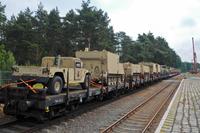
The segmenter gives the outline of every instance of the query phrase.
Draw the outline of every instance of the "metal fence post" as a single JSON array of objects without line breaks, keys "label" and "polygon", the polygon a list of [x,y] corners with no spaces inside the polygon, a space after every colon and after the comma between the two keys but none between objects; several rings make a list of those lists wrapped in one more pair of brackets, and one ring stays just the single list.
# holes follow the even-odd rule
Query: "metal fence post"
[{"label": "metal fence post", "polygon": [[66,100],[67,106],[69,103],[69,99],[70,101],[69,94],[69,70],[68,68],[67,75],[67,85],[66,98],[67,102]]}]

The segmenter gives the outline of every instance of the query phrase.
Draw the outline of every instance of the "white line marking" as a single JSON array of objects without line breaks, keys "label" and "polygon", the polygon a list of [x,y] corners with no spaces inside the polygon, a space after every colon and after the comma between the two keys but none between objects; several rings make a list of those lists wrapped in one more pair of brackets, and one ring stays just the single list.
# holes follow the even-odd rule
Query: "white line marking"
[{"label": "white line marking", "polygon": [[177,90],[170,103],[167,109],[160,122],[160,123],[157,128],[155,132],[156,133],[160,133],[160,131],[167,117],[173,103],[179,91],[184,80],[183,78]]}]

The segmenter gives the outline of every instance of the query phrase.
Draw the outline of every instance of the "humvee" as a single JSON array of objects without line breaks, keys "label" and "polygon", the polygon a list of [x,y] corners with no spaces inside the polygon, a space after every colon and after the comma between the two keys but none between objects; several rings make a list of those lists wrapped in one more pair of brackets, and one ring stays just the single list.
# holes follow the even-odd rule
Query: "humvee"
[{"label": "humvee", "polygon": [[64,88],[67,84],[67,83],[72,84],[80,84],[84,90],[88,87],[89,81],[88,83],[89,78],[88,78],[90,74],[89,74],[88,70],[84,69],[82,61],[78,58],[70,57],[64,57],[58,56],[56,57],[43,57],[42,60],[41,66],[13,66],[13,72],[12,76],[13,80],[18,81],[22,80],[21,79],[25,81],[35,79],[34,81],[29,83],[29,85],[33,86],[34,84],[39,83],[43,84],[43,86],[48,88],[47,91],[52,94],[57,94],[61,92],[63,87]]}]

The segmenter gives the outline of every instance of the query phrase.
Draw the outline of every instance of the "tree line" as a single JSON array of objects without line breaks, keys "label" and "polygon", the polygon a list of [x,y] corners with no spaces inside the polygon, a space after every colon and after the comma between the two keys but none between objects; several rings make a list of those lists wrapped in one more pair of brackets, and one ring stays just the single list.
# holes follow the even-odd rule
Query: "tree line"
[{"label": "tree line", "polygon": [[[84,50],[85,47],[90,47],[91,50],[101,50],[105,49],[120,55],[121,62],[128,62],[137,63],[143,61],[155,62],[161,64],[173,67],[181,67],[181,58],[177,55],[175,51],[170,48],[166,40],[162,36],[155,37],[152,32],[139,34],[137,40],[134,40],[123,31],[115,33],[112,26],[110,24],[110,19],[107,13],[101,9],[90,5],[90,1],[83,1],[80,9],[71,10],[63,17],[60,16],[58,8],[53,9],[49,12],[45,10],[41,2],[36,11],[32,11],[28,8],[14,16],[14,15],[8,20],[5,15],[4,11],[6,7],[0,3],[0,44],[3,50],[9,52],[11,62],[7,65],[15,63],[21,65],[40,65],[42,56],[55,56],[59,54],[62,56],[74,56],[75,51],[80,50]],[[3,69],[1,65],[0,69]],[[0,58],[2,60],[1,55]]]}]

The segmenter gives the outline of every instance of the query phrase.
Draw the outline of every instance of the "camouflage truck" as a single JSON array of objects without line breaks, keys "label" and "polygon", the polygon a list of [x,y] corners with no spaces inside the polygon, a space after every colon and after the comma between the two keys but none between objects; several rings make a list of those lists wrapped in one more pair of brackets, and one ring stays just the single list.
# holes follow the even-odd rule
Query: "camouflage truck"
[{"label": "camouflage truck", "polygon": [[25,81],[35,79],[34,81],[29,83],[29,85],[33,85],[37,83],[41,83],[46,87],[48,88],[48,92],[52,94],[59,94],[62,90],[67,84],[67,83],[71,84],[81,84],[82,88],[84,89],[88,87],[88,79],[89,74],[87,70],[83,68],[83,64],[81,60],[77,58],[71,57],[62,57],[59,56],[55,57],[43,57],[42,60],[41,66],[13,66],[13,72],[12,76],[13,80],[20,81],[21,79]]},{"label": "camouflage truck", "polygon": [[[124,73],[123,64],[119,62],[119,55],[115,54],[105,50],[101,51],[93,50],[95,51],[90,51],[87,49],[84,50],[86,51],[77,51],[76,53],[76,57],[81,59],[83,61],[83,65],[91,74],[91,78],[97,82],[103,80],[103,84],[104,83],[107,85],[115,85],[117,81],[122,82]],[[121,80],[118,80],[119,79]]]}]

